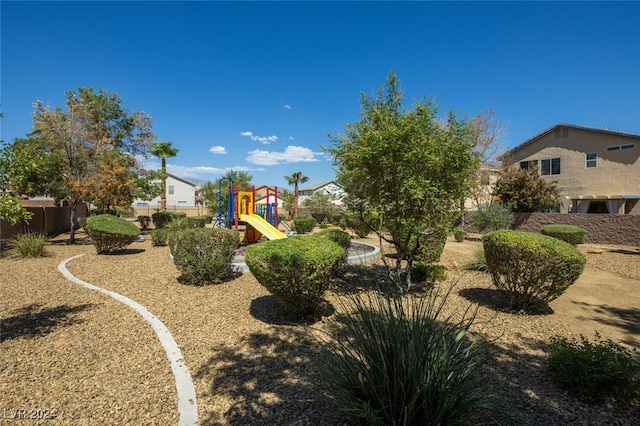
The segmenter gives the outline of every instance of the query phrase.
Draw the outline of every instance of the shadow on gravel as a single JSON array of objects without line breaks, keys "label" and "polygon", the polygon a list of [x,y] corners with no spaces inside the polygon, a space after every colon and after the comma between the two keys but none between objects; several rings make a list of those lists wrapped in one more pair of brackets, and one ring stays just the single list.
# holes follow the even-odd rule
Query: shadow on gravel
[{"label": "shadow on gravel", "polygon": [[[250,314],[255,318],[265,323],[275,325],[284,325],[297,326],[305,324],[308,325],[320,320],[320,318],[305,318],[288,313],[282,306],[275,296],[269,295],[265,295],[252,300],[250,307]],[[328,317],[334,314],[335,309],[331,303],[325,300],[321,303],[320,312],[322,317]]]},{"label": "shadow on gravel", "polygon": [[184,285],[191,286],[199,287],[211,285],[219,285],[224,283],[231,282],[236,279],[242,276],[242,272],[234,271],[230,271],[220,277],[220,281],[216,283],[204,282],[198,282],[188,275],[182,274],[177,278],[178,282]]},{"label": "shadow on gravel", "polygon": [[[333,424],[345,424],[336,418],[336,409],[317,401],[312,389],[318,389],[321,371],[318,360],[322,356],[317,343],[308,333],[304,327],[276,327],[270,332],[259,332],[250,334],[237,345],[221,344],[210,349],[212,355],[194,374],[194,379],[205,381],[209,387],[210,397],[214,399],[224,398],[229,405],[224,412],[201,412],[201,425],[238,424],[248,425]],[[219,407],[225,407],[223,402]]]},{"label": "shadow on gravel", "polygon": [[2,331],[0,334],[0,342],[13,339],[43,336],[52,332],[57,328],[82,323],[83,321],[74,315],[78,313],[93,307],[93,304],[84,304],[72,306],[68,305],[61,305],[56,307],[41,309],[41,304],[34,304],[12,311],[15,315],[1,320],[2,326]]},{"label": "shadow on gravel", "polygon": [[636,250],[620,249],[612,249],[607,251],[609,251],[609,252],[622,254],[631,255],[640,255],[640,250]]},{"label": "shadow on gravel", "polygon": [[[624,334],[629,336],[621,342],[633,347],[640,347],[640,339],[634,337],[640,336],[640,308],[635,308],[625,309],[607,305],[600,305],[581,302],[573,302],[577,305],[585,309],[580,312],[587,312],[591,314],[589,319],[604,325],[614,327],[624,331]],[[592,336],[584,336],[589,338]]]},{"label": "shadow on gravel", "polygon": [[[497,289],[479,288],[468,288],[460,291],[459,294],[471,302],[496,311],[510,313],[517,313],[510,307],[509,298]],[[527,315],[550,315],[554,313],[553,309],[549,305],[534,312],[527,313]]]}]

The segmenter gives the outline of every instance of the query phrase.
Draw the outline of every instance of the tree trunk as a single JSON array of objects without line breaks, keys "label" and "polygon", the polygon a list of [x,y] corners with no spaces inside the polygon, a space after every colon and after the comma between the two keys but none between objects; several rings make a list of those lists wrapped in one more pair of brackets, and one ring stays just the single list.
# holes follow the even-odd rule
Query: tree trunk
[{"label": "tree trunk", "polygon": [[74,200],[70,205],[70,236],[69,243],[71,244],[75,244],[75,229],[76,213],[77,201]]},{"label": "tree trunk", "polygon": [[294,190],[294,208],[293,217],[294,219],[298,217],[298,198],[299,196],[298,185],[299,184],[295,183]]}]

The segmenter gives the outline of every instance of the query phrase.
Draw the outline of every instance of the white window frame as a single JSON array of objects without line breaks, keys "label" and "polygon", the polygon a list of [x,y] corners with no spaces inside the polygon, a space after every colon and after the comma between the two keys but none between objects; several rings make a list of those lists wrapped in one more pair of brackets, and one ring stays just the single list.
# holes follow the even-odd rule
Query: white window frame
[{"label": "white window frame", "polygon": [[[585,168],[598,168],[599,158],[597,151],[596,153],[586,153],[585,156]],[[595,158],[588,158],[591,156],[595,156]]]}]

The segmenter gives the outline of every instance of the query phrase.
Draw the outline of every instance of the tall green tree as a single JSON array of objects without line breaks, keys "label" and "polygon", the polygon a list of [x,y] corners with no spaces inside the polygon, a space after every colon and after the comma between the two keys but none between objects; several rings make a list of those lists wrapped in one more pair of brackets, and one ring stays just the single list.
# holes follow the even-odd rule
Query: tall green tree
[{"label": "tall green tree", "polygon": [[168,176],[166,169],[166,159],[177,155],[178,149],[174,148],[171,142],[154,142],[150,150],[150,154],[161,159],[161,170],[159,176],[161,180],[161,206],[160,210],[164,212],[167,208],[166,203],[166,180]]},{"label": "tall green tree", "polygon": [[[151,131],[151,117],[142,112],[130,113],[122,107],[122,102],[118,96],[103,89],[97,91],[90,87],[67,92],[65,108],[44,106],[39,100],[35,102],[33,115],[34,129],[28,136],[25,149],[33,150],[41,155],[40,159],[48,166],[36,181],[24,180],[19,185],[20,179],[15,179],[13,183],[20,187],[20,192],[30,195],[49,195],[71,207],[70,230],[70,242],[75,242],[74,225],[76,220],[75,213],[78,204],[92,200],[96,181],[102,178],[102,170],[99,160],[114,150],[131,156],[146,154],[155,136]],[[52,169],[54,178],[50,181]],[[27,181],[33,186],[25,185]]]},{"label": "tall green tree", "polygon": [[395,265],[388,266],[391,275],[402,291],[407,291],[411,286],[411,270],[414,262],[427,257],[426,253],[431,247],[443,245],[447,232],[459,210],[460,201],[467,196],[480,163],[479,156],[474,154],[475,134],[472,124],[450,112],[445,122],[439,119],[437,107],[431,98],[417,101],[410,110],[402,105],[402,93],[396,74],[392,72],[374,98],[361,94],[361,117],[358,122],[347,124],[343,133],[330,137],[332,144],[327,150],[332,155],[338,179],[348,196],[347,201],[351,207],[360,211],[372,230],[395,247],[398,254]]},{"label": "tall green tree", "polygon": [[502,168],[499,174],[495,189],[494,194],[501,202],[510,207],[513,212],[547,212],[557,208],[560,203],[560,198],[559,191],[556,185],[557,181],[553,181],[549,182],[538,175],[538,170],[536,166],[532,164],[527,170],[516,166],[506,166]]},{"label": "tall green tree", "polygon": [[319,223],[327,219],[330,221],[336,216],[338,209],[334,203],[335,197],[331,194],[321,191],[315,191],[312,195],[303,201],[303,205],[308,209],[311,214]]},{"label": "tall green tree", "polygon": [[291,176],[286,176],[284,177],[287,181],[289,185],[294,185],[294,195],[293,216],[294,219],[298,217],[299,192],[299,184],[307,182],[309,179],[308,177],[303,175],[302,172],[298,171],[291,174]]}]

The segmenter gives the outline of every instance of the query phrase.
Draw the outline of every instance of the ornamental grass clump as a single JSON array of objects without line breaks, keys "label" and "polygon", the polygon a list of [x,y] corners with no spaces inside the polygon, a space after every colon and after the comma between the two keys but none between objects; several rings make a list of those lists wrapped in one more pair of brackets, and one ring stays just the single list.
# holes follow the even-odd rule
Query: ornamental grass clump
[{"label": "ornamental grass clump", "polygon": [[600,404],[617,402],[624,403],[635,401],[640,401],[640,364],[634,358],[632,353],[616,343],[608,339],[604,340],[597,332],[593,343],[580,334],[580,341],[558,336],[551,337],[550,354],[548,365],[554,381],[561,387],[578,398],[589,403]]},{"label": "ornamental grass clump", "polygon": [[182,274],[180,281],[187,284],[201,285],[219,283],[231,272],[231,264],[236,251],[239,245],[239,233],[234,230],[211,228],[187,228],[169,231],[169,245],[174,262]]},{"label": "ornamental grass clump", "polygon": [[509,296],[512,310],[530,312],[547,307],[548,303],[563,294],[569,286],[575,282],[584,270],[586,259],[584,255],[572,245],[552,237],[534,233],[506,230],[501,230],[486,234],[482,239],[488,268],[497,289],[504,292]]},{"label": "ornamental grass clump", "polygon": [[584,244],[584,240],[587,233],[586,230],[577,226],[571,225],[555,224],[557,225],[547,225],[542,228],[540,232],[544,235],[547,235],[559,239],[575,246],[579,244]]},{"label": "ornamental grass clump", "polygon": [[344,254],[344,249],[334,242],[326,238],[318,236],[304,236],[268,241],[247,247],[245,260],[251,272],[260,284],[264,286],[271,294],[275,296],[286,310],[300,317],[311,319],[316,319],[321,313],[324,292],[328,288]]},{"label": "ornamental grass clump", "polygon": [[87,217],[85,229],[95,247],[98,254],[105,254],[114,252],[123,249],[138,239],[141,230],[133,223],[121,218],[108,214]]},{"label": "ornamental grass clump", "polygon": [[338,308],[342,313],[334,319],[335,334],[322,334],[324,385],[323,397],[338,407],[357,424],[382,425],[462,425],[479,423],[486,410],[493,406],[492,390],[483,385],[481,370],[487,351],[469,336],[469,330],[475,320],[476,310],[469,308],[459,320],[444,316],[443,309],[447,298],[435,290],[422,297],[395,298],[378,293],[363,293],[350,296],[343,300]]},{"label": "ornamental grass clump", "polygon": [[27,258],[28,257],[43,257],[48,255],[46,248],[47,239],[46,236],[40,233],[32,232],[27,232],[16,236],[18,237],[13,238],[8,241],[9,253],[11,256]]}]

